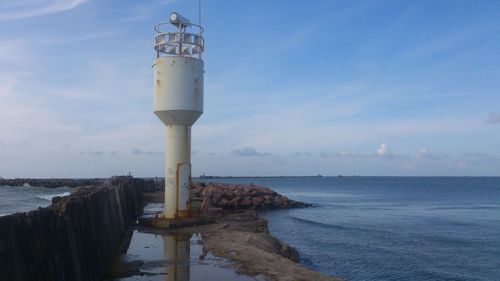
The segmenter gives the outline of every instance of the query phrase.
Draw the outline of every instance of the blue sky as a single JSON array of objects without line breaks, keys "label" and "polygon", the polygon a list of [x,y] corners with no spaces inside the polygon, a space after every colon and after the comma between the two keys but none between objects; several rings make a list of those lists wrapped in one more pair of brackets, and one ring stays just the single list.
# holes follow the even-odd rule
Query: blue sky
[{"label": "blue sky", "polygon": [[[193,127],[192,154],[193,174],[236,175],[418,175],[479,176],[500,174],[500,3],[494,1],[232,1],[204,0],[202,22],[206,30],[205,77],[205,112]],[[197,22],[197,0],[108,1],[96,0],[1,0],[0,12],[0,177],[103,177],[130,172],[137,176],[163,176],[165,129],[152,112],[153,25],[166,19],[171,11],[177,11]]]}]

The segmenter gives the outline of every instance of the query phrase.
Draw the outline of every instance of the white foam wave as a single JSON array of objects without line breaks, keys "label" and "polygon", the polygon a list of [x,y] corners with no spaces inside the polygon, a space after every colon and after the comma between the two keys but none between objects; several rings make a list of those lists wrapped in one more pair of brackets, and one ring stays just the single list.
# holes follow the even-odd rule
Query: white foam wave
[{"label": "white foam wave", "polygon": [[63,197],[64,196],[69,196],[70,194],[70,192],[66,192],[58,194],[44,195],[40,195],[35,197],[43,200],[51,201],[52,199],[53,198],[57,196]]}]

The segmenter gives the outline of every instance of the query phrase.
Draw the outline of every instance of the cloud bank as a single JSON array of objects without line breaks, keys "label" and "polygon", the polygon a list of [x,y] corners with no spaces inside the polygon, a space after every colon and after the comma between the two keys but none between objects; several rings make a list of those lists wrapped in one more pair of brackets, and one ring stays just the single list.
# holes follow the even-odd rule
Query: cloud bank
[{"label": "cloud bank", "polygon": [[150,151],[145,151],[139,148],[135,148],[131,150],[132,155],[144,155],[148,156],[157,155],[164,155],[164,152],[158,151],[154,151],[148,150]]},{"label": "cloud bank", "polygon": [[490,114],[487,119],[486,122],[486,123],[491,124],[500,124],[500,113],[490,113]]},{"label": "cloud bank", "polygon": [[261,153],[256,151],[255,148],[251,147],[245,147],[243,148],[234,150],[233,153],[234,155],[241,156],[269,156],[272,154],[270,153]]}]

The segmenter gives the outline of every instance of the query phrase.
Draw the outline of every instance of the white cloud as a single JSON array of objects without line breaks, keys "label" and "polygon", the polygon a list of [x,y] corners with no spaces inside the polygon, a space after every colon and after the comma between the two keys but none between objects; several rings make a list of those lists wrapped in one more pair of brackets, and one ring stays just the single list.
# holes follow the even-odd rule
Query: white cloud
[{"label": "white cloud", "polygon": [[323,151],[322,150],[319,154],[319,156],[325,158],[329,158],[333,156],[334,154],[329,152]]},{"label": "white cloud", "polygon": [[490,113],[486,121],[486,123],[493,124],[500,124],[500,113]]},{"label": "white cloud", "polygon": [[427,149],[426,148],[422,148],[416,153],[416,157],[419,158],[426,158],[429,153]]},{"label": "white cloud", "polygon": [[444,158],[448,157],[448,155],[443,153],[435,153],[431,152],[426,148],[422,148],[416,153],[415,157],[419,159],[435,159]]},{"label": "white cloud", "polygon": [[13,41],[2,40],[1,42],[0,40],[0,63],[4,64],[7,63],[20,63],[24,62],[28,60],[28,57],[26,52],[24,52],[23,44],[21,42]]},{"label": "white cloud", "polygon": [[107,155],[111,156],[115,156],[119,154],[119,152],[115,150],[109,152],[104,152],[100,150],[96,150],[98,151],[84,151],[80,152],[80,155],[98,156],[105,156]]},{"label": "white cloud", "polygon": [[151,150],[145,151],[139,148],[135,148],[130,152],[134,155],[144,155],[148,156],[159,155],[164,155],[165,153],[161,151],[153,151]]},{"label": "white cloud", "polygon": [[[365,118],[365,114],[370,112],[381,103],[376,97],[383,94],[377,92],[366,99],[364,93],[370,91],[360,83],[331,90],[319,89],[310,90],[299,88],[281,90],[266,94],[263,102],[261,92],[250,95],[229,95],[226,89],[208,89],[206,111],[193,131],[196,137],[204,139],[205,144],[209,143],[219,151],[229,143],[234,147],[242,147],[248,144],[278,153],[280,152],[301,151],[305,148],[316,153],[331,150],[332,146],[352,147],[361,151],[365,150],[367,143],[379,143],[387,139],[399,139],[403,137],[433,137],[437,135],[462,134],[478,129],[477,119],[460,116],[420,116],[404,118]],[[303,93],[309,91],[325,93],[324,95],[310,97],[305,101]],[[242,108],[242,104],[263,104],[257,108],[247,107]],[[232,117],[230,118],[216,118],[217,115]],[[227,137],[221,139],[222,134]]]},{"label": "white cloud", "polygon": [[[454,171],[448,165],[459,158],[453,156],[468,150],[498,155],[499,136],[485,123],[500,124],[500,112],[492,113],[486,121],[483,107],[465,116],[463,109],[446,102],[442,93],[463,92],[452,88],[436,88],[418,77],[397,82],[399,76],[383,72],[371,73],[370,62],[353,77],[334,76],[326,81],[316,77],[300,76],[278,86],[272,81],[281,81],[281,76],[279,60],[266,72],[271,54],[283,51],[283,60],[289,49],[294,51],[317,33],[319,25],[313,22],[277,38],[270,34],[265,39],[283,43],[277,50],[275,46],[262,58],[260,46],[245,45],[251,55],[246,59],[225,61],[211,52],[207,59],[205,113],[193,128],[193,158],[193,168],[198,169],[218,169],[221,174],[245,172],[259,174],[268,170],[272,174],[336,173],[385,174],[398,173],[401,166],[426,174]],[[91,14],[95,24],[89,25],[88,32],[63,35],[62,30],[24,30],[22,24],[13,31],[6,23],[6,35],[0,44],[0,127],[0,158],[6,160],[0,166],[1,174],[24,175],[34,176],[39,167],[25,168],[24,158],[36,164],[51,159],[52,170],[46,168],[44,176],[106,175],[115,170],[136,166],[138,170],[162,173],[165,132],[163,125],[151,113],[152,74],[150,66],[151,54],[149,35],[137,34],[136,29],[150,30],[149,15],[156,15],[158,4],[171,4],[173,0],[153,0],[146,3],[122,4],[119,11]],[[0,20],[32,17],[60,13],[74,9],[71,14],[87,8],[88,0],[0,0]],[[416,49],[405,58],[412,59],[438,54],[453,47],[445,41]],[[499,165],[488,158],[469,157],[463,161],[486,166],[480,173],[487,174]],[[130,44],[122,45],[120,51],[128,55],[109,54],[113,39],[127,38]],[[101,24],[101,20],[110,20],[115,23],[127,17],[145,21],[132,24]],[[66,59],[68,51],[85,54],[79,64]],[[423,144],[448,152],[449,156],[423,148],[418,151],[414,144]],[[36,46],[18,41],[17,34],[25,34],[22,39],[29,38]],[[62,150],[60,162],[52,158],[53,151]],[[90,166],[96,169],[83,174],[78,171]],[[30,74],[29,80],[16,74],[22,71]],[[443,110],[436,111],[434,105],[443,105]],[[398,113],[409,108],[411,115]],[[19,79],[2,79],[2,74]],[[297,169],[283,168],[289,163]],[[59,70],[62,64],[66,65],[64,73]],[[60,46],[71,43],[70,49]],[[106,30],[92,30],[103,26]],[[419,103],[412,103],[418,95]],[[18,156],[28,152],[27,157]]]},{"label": "white cloud", "polygon": [[71,10],[75,8],[88,1],[89,0],[54,0],[50,1],[34,0],[2,0],[2,6],[0,6],[0,21],[5,20],[12,20],[42,16],[54,14],[63,12]]},{"label": "white cloud", "polygon": [[256,151],[255,148],[251,147],[245,147],[243,148],[234,150],[233,153],[234,155],[241,156],[269,156],[272,154],[270,153],[261,153]]},{"label": "white cloud", "polygon": [[486,153],[465,153],[463,154],[462,154],[458,157],[462,160],[471,161],[496,161],[500,160],[500,158],[497,157],[493,155]]},{"label": "white cloud", "polygon": [[77,133],[80,129],[75,125],[42,106],[34,100],[27,99],[18,93],[17,88],[21,83],[21,80],[14,77],[0,77],[0,102],[3,106],[0,112],[0,132],[8,132],[8,134],[2,134],[1,137],[2,142],[10,144],[18,144],[35,139],[39,141],[43,141],[51,136],[59,136]]},{"label": "white cloud", "polygon": [[381,144],[380,146],[376,151],[377,155],[382,156],[387,156],[389,152],[389,149],[386,143]]},{"label": "white cloud", "polygon": [[337,156],[342,156],[340,157],[345,156],[343,157],[348,156],[359,156],[361,155],[359,151],[355,150],[341,150],[336,153]]},{"label": "white cloud", "polygon": [[308,152],[298,152],[291,154],[295,157],[299,157],[303,156],[308,157],[312,157],[313,155],[312,153]]}]

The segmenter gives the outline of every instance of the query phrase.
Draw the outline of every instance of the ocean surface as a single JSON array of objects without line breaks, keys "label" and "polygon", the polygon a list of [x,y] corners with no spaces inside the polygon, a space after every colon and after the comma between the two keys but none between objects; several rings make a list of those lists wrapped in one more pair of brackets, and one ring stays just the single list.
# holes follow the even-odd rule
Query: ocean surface
[{"label": "ocean surface", "polygon": [[307,267],[331,275],[340,276],[349,280],[500,280],[500,178],[446,177],[301,177],[295,178],[222,178],[195,180],[234,183],[250,183],[267,186],[293,199],[314,204],[312,208],[297,209],[261,212],[269,222],[269,228],[273,235],[297,248],[301,256],[301,262]]},{"label": "ocean surface", "polygon": [[66,187],[56,188],[33,187],[27,186],[14,187],[10,186],[0,186],[0,216],[6,215],[19,212],[25,212],[35,210],[40,207],[46,207],[50,205],[53,197],[58,196],[65,196],[70,195],[71,189]]}]

